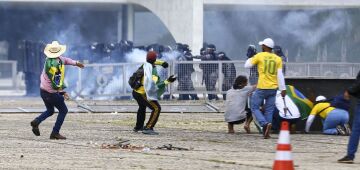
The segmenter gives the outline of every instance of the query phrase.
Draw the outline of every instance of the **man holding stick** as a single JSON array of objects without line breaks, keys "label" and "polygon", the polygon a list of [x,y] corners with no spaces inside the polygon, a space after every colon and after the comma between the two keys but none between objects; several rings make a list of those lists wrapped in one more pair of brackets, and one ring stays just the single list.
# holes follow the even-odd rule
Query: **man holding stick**
[{"label": "man holding stick", "polygon": [[[259,46],[260,44],[263,52],[258,53],[253,57],[248,59],[245,64],[245,68],[250,68],[254,66],[258,66],[259,80],[258,78],[257,88],[253,94],[251,98],[251,109],[260,125],[262,126],[263,130],[263,135],[265,139],[270,138],[270,133],[272,125],[273,113],[275,106],[275,98],[278,88],[281,92],[281,96],[285,98],[286,90],[284,76],[282,70],[282,59],[271,51],[274,47],[274,42],[271,38],[267,38],[263,41],[259,42]],[[263,105],[265,112],[263,113],[261,112],[260,107]]]}]

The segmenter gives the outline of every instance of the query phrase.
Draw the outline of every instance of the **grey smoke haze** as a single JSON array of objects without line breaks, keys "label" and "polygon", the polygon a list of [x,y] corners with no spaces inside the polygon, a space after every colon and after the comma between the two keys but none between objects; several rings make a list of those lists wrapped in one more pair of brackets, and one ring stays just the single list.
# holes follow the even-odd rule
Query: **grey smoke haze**
[{"label": "grey smoke haze", "polygon": [[[204,40],[210,43],[214,43],[219,51],[225,51],[230,58],[244,60],[248,44],[254,44],[266,37],[271,37],[288,52],[290,61],[304,62],[309,61],[329,61],[360,62],[359,54],[360,50],[357,46],[360,42],[360,32],[358,28],[360,24],[360,9],[313,9],[297,10],[282,9],[273,7],[269,9],[257,9],[240,7],[227,11],[213,11],[209,10],[204,12]],[[88,45],[93,42],[102,42],[106,43],[117,42],[117,19],[119,13],[115,10],[111,11],[91,10],[77,6],[68,6],[62,9],[47,8],[46,5],[19,9],[10,9],[11,7],[0,5],[0,41],[7,41],[10,47],[10,52],[17,48],[18,42],[24,39],[48,43],[53,40],[57,40],[67,45],[70,49],[76,45]],[[173,45],[173,38],[169,37],[169,33],[159,19],[153,14],[145,12],[135,13],[135,45],[147,45],[158,42],[167,45]],[[145,55],[134,52],[127,62],[144,62]],[[98,72],[92,72],[87,75],[89,81],[83,84],[89,85],[89,89],[93,89],[96,81],[95,76]],[[79,56],[91,56],[90,52],[85,50],[80,52],[76,55],[65,53],[76,60]],[[122,80],[120,72],[114,70],[114,83]],[[72,74],[69,68],[67,80],[76,79],[77,72]],[[23,54],[19,52],[10,54],[8,59],[15,59]],[[100,88],[103,92],[112,88]],[[76,86],[72,82],[67,85]],[[102,59],[95,62],[103,62]]]},{"label": "grey smoke haze", "polygon": [[143,50],[137,49],[135,49],[130,53],[125,54],[125,60],[132,63],[142,63],[146,61],[146,56],[147,52]]},{"label": "grey smoke haze", "polygon": [[[339,33],[344,30],[344,31],[348,28],[352,26],[350,21],[349,16],[345,11],[337,11],[329,12],[328,15],[323,18],[323,20],[319,20],[315,21],[317,16],[322,13],[326,13],[326,10],[317,10],[313,11],[300,11],[290,12],[285,15],[282,20],[281,24],[278,25],[280,32],[288,33],[294,37],[297,41],[301,43],[306,47],[310,48],[316,46],[328,36],[335,33]],[[280,38],[286,38],[284,35]]]},{"label": "grey smoke haze", "polygon": [[[136,71],[140,65],[146,61],[146,51],[138,49],[135,49],[130,52],[125,54],[126,63],[125,67],[126,73],[125,75],[121,67],[118,66],[112,67],[113,73],[109,74],[104,74],[101,69],[97,69],[93,67],[89,67],[82,70],[83,77],[82,86],[82,91],[80,92],[80,96],[87,96],[93,94],[103,94],[108,95],[117,94],[121,94],[125,88],[129,94],[132,90],[129,85],[125,81],[125,86],[124,88],[123,75],[127,81],[132,74],[132,73]],[[180,53],[176,51],[171,52],[163,53],[163,57],[160,59],[169,62],[176,60]],[[168,77],[168,70],[161,67],[156,67],[159,75],[163,81],[165,79]],[[76,80],[78,70],[72,68],[71,71],[67,73],[66,79],[71,79]],[[104,100],[115,99],[115,96],[101,96],[99,97],[93,97],[93,99],[100,100]],[[104,77],[106,82],[104,85],[99,85],[99,77]],[[78,89],[74,88],[69,90],[73,91],[71,92],[72,96],[76,96],[76,92]],[[74,81],[70,83],[75,83]]]},{"label": "grey smoke haze", "polygon": [[344,51],[352,49],[348,46],[342,47],[343,40],[350,44],[353,40],[352,35],[355,30],[356,24],[353,24],[355,16],[359,14],[354,12],[354,10],[340,9],[317,9],[295,10],[278,9],[274,8],[267,9],[263,8],[259,9],[239,9],[231,11],[209,11],[205,12],[204,25],[204,41],[216,44],[218,51],[226,51],[230,57],[234,59],[245,59],[246,49],[249,44],[255,44],[267,37],[273,38],[276,44],[281,45],[285,50],[289,52],[289,57],[290,61],[295,61],[295,57],[300,54],[296,60],[304,62],[316,61],[316,55],[318,50],[322,51],[327,47],[327,57],[322,61],[340,61],[340,54],[341,48],[348,48]]}]

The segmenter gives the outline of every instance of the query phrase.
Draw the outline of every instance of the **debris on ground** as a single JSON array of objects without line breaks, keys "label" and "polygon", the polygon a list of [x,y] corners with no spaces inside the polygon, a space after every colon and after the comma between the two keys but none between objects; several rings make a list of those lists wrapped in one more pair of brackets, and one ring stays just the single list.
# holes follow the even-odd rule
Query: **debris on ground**
[{"label": "debris on ground", "polygon": [[103,143],[100,148],[103,149],[124,149],[132,151],[137,150],[148,152],[151,149],[144,146],[139,146],[133,145],[128,142],[131,140],[120,138],[121,137],[116,137],[116,141],[118,141],[117,143],[113,144],[109,144]]},{"label": "debris on ground", "polygon": [[192,148],[188,149],[189,148],[177,147],[176,147],[171,144],[166,144],[168,145],[162,145],[164,146],[157,147],[157,149],[172,150],[182,150],[187,151],[192,150]]},{"label": "debris on ground", "polygon": [[100,148],[103,149],[118,149],[121,147],[117,144],[109,144],[103,143]]}]

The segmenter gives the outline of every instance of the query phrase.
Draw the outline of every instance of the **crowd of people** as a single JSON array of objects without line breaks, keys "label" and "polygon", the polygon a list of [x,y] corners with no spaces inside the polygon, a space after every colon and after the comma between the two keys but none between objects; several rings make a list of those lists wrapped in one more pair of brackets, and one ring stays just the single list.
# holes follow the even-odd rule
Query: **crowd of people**
[{"label": "crowd of people", "polygon": [[[306,119],[305,133],[309,133],[310,129],[315,117],[318,116],[322,119],[323,128],[322,133],[328,135],[345,135],[350,137],[346,156],[338,160],[339,163],[353,163],[359,142],[360,131],[360,109],[358,104],[355,112],[353,126],[351,130],[349,123],[350,95],[359,98],[360,88],[360,71],[358,74],[356,82],[350,87],[339,95],[329,99],[323,96],[316,97],[315,105],[307,99],[293,87],[285,85],[284,74],[283,60],[280,56],[279,49],[275,49],[274,41],[270,37],[258,43],[262,47],[262,52],[256,53],[255,46],[251,45],[248,50],[248,59],[245,64],[245,68],[253,68],[250,78],[252,82],[247,86],[247,78],[244,76],[238,76],[235,81],[231,90],[227,91],[229,97],[226,103],[225,120],[228,124],[228,133],[234,134],[234,124],[239,124],[245,122],[244,128],[247,133],[250,133],[249,124],[254,118],[265,140],[270,138],[270,134],[279,129],[279,122],[286,121],[292,126],[291,130],[293,133],[299,120]],[[250,103],[250,109],[246,104]]]},{"label": "crowd of people", "polygon": [[[249,77],[250,81],[249,86],[240,86],[238,81],[234,81],[233,89],[226,92],[232,95],[234,89],[239,91],[253,87],[253,91],[245,90],[247,95],[242,95],[242,99],[235,99],[238,95],[226,101],[227,110],[225,113],[225,119],[229,123],[240,121],[242,119],[228,121],[229,117],[236,117],[231,114],[239,115],[243,113],[243,117],[250,109],[263,134],[264,138],[270,138],[270,134],[272,130],[278,130],[279,122],[286,120],[293,126],[293,131],[297,122],[301,119],[307,119],[306,126],[304,131],[308,133],[315,116],[319,115],[323,120],[323,133],[331,135],[350,135],[351,131],[348,123],[349,117],[350,98],[347,93],[340,95],[328,100],[323,96],[317,96],[315,105],[302,94],[293,87],[285,85],[283,59],[279,56],[283,55],[281,48],[275,45],[272,39],[268,38],[258,43],[262,47],[262,52],[257,53],[254,45],[250,45],[247,52],[249,59],[245,62],[245,67],[251,69],[251,73]],[[229,133],[233,133],[233,129],[229,127]],[[248,125],[246,124],[244,128],[248,132]],[[238,101],[242,101],[241,105],[233,100]],[[244,77],[240,76],[236,79]],[[247,79],[243,80],[247,82]]]},{"label": "crowd of people", "polygon": [[[337,161],[343,163],[352,163],[358,146],[360,133],[360,104],[356,110],[352,130],[349,125],[350,95],[359,98],[360,90],[360,71],[355,83],[341,94],[330,99],[323,96],[317,96],[315,105],[293,87],[285,85],[283,60],[281,56],[281,48],[276,49],[273,39],[267,38],[259,43],[263,52],[257,53],[255,46],[251,45],[248,50],[248,58],[243,67],[248,68],[256,68],[257,74],[251,74],[249,79],[245,76],[240,75],[236,77],[236,72],[233,65],[223,66],[224,79],[228,77],[233,86],[226,86],[226,101],[225,120],[228,124],[228,133],[235,134],[234,125],[246,122],[243,129],[250,134],[250,124],[253,120],[265,139],[271,138],[271,134],[278,129],[281,121],[288,121],[295,131],[298,120],[307,119],[304,132],[309,133],[314,118],[319,115],[323,123],[323,133],[329,135],[350,135],[347,156]],[[161,107],[158,101],[163,94],[167,85],[181,79],[191,80],[191,76],[186,78],[182,74],[177,77],[172,75],[165,79],[158,75],[156,66],[167,68],[170,64],[160,59],[161,53],[149,49],[146,55],[146,60],[129,79],[129,84],[133,90],[132,94],[138,105],[136,124],[133,131],[149,135],[155,135],[159,134],[154,129],[160,115]],[[44,112],[30,122],[34,135],[40,136],[39,125],[54,113],[54,107],[60,110],[49,139],[67,139],[59,133],[68,110],[65,101],[70,96],[63,90],[67,87],[64,83],[65,71],[65,65],[72,65],[81,68],[86,67],[82,63],[63,56],[66,46],[54,41],[45,46],[44,53],[46,57],[44,67],[41,76],[40,93],[46,108]],[[211,63],[201,63],[200,68],[204,71],[203,78],[207,90],[211,90],[215,87],[211,84],[218,78],[209,71],[214,68],[218,69],[218,65]],[[214,45],[208,44],[202,51],[200,58],[204,60],[229,60],[223,52],[217,53]],[[193,59],[191,52],[186,45],[178,44],[182,50],[184,60]],[[144,127],[146,108],[153,110],[148,121]],[[190,64],[186,63],[182,67],[192,72]],[[181,97],[196,99],[196,93]],[[210,94],[210,99],[216,99],[216,94]],[[192,84],[188,85],[193,90]]]}]

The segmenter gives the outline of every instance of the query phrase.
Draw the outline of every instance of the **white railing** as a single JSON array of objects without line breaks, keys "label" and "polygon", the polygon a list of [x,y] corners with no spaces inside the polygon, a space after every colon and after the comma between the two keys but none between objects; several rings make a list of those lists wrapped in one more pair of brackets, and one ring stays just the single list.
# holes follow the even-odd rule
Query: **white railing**
[{"label": "white railing", "polygon": [[17,61],[5,60],[0,60],[0,89],[12,90],[16,90],[20,87],[18,87],[17,76]]}]

